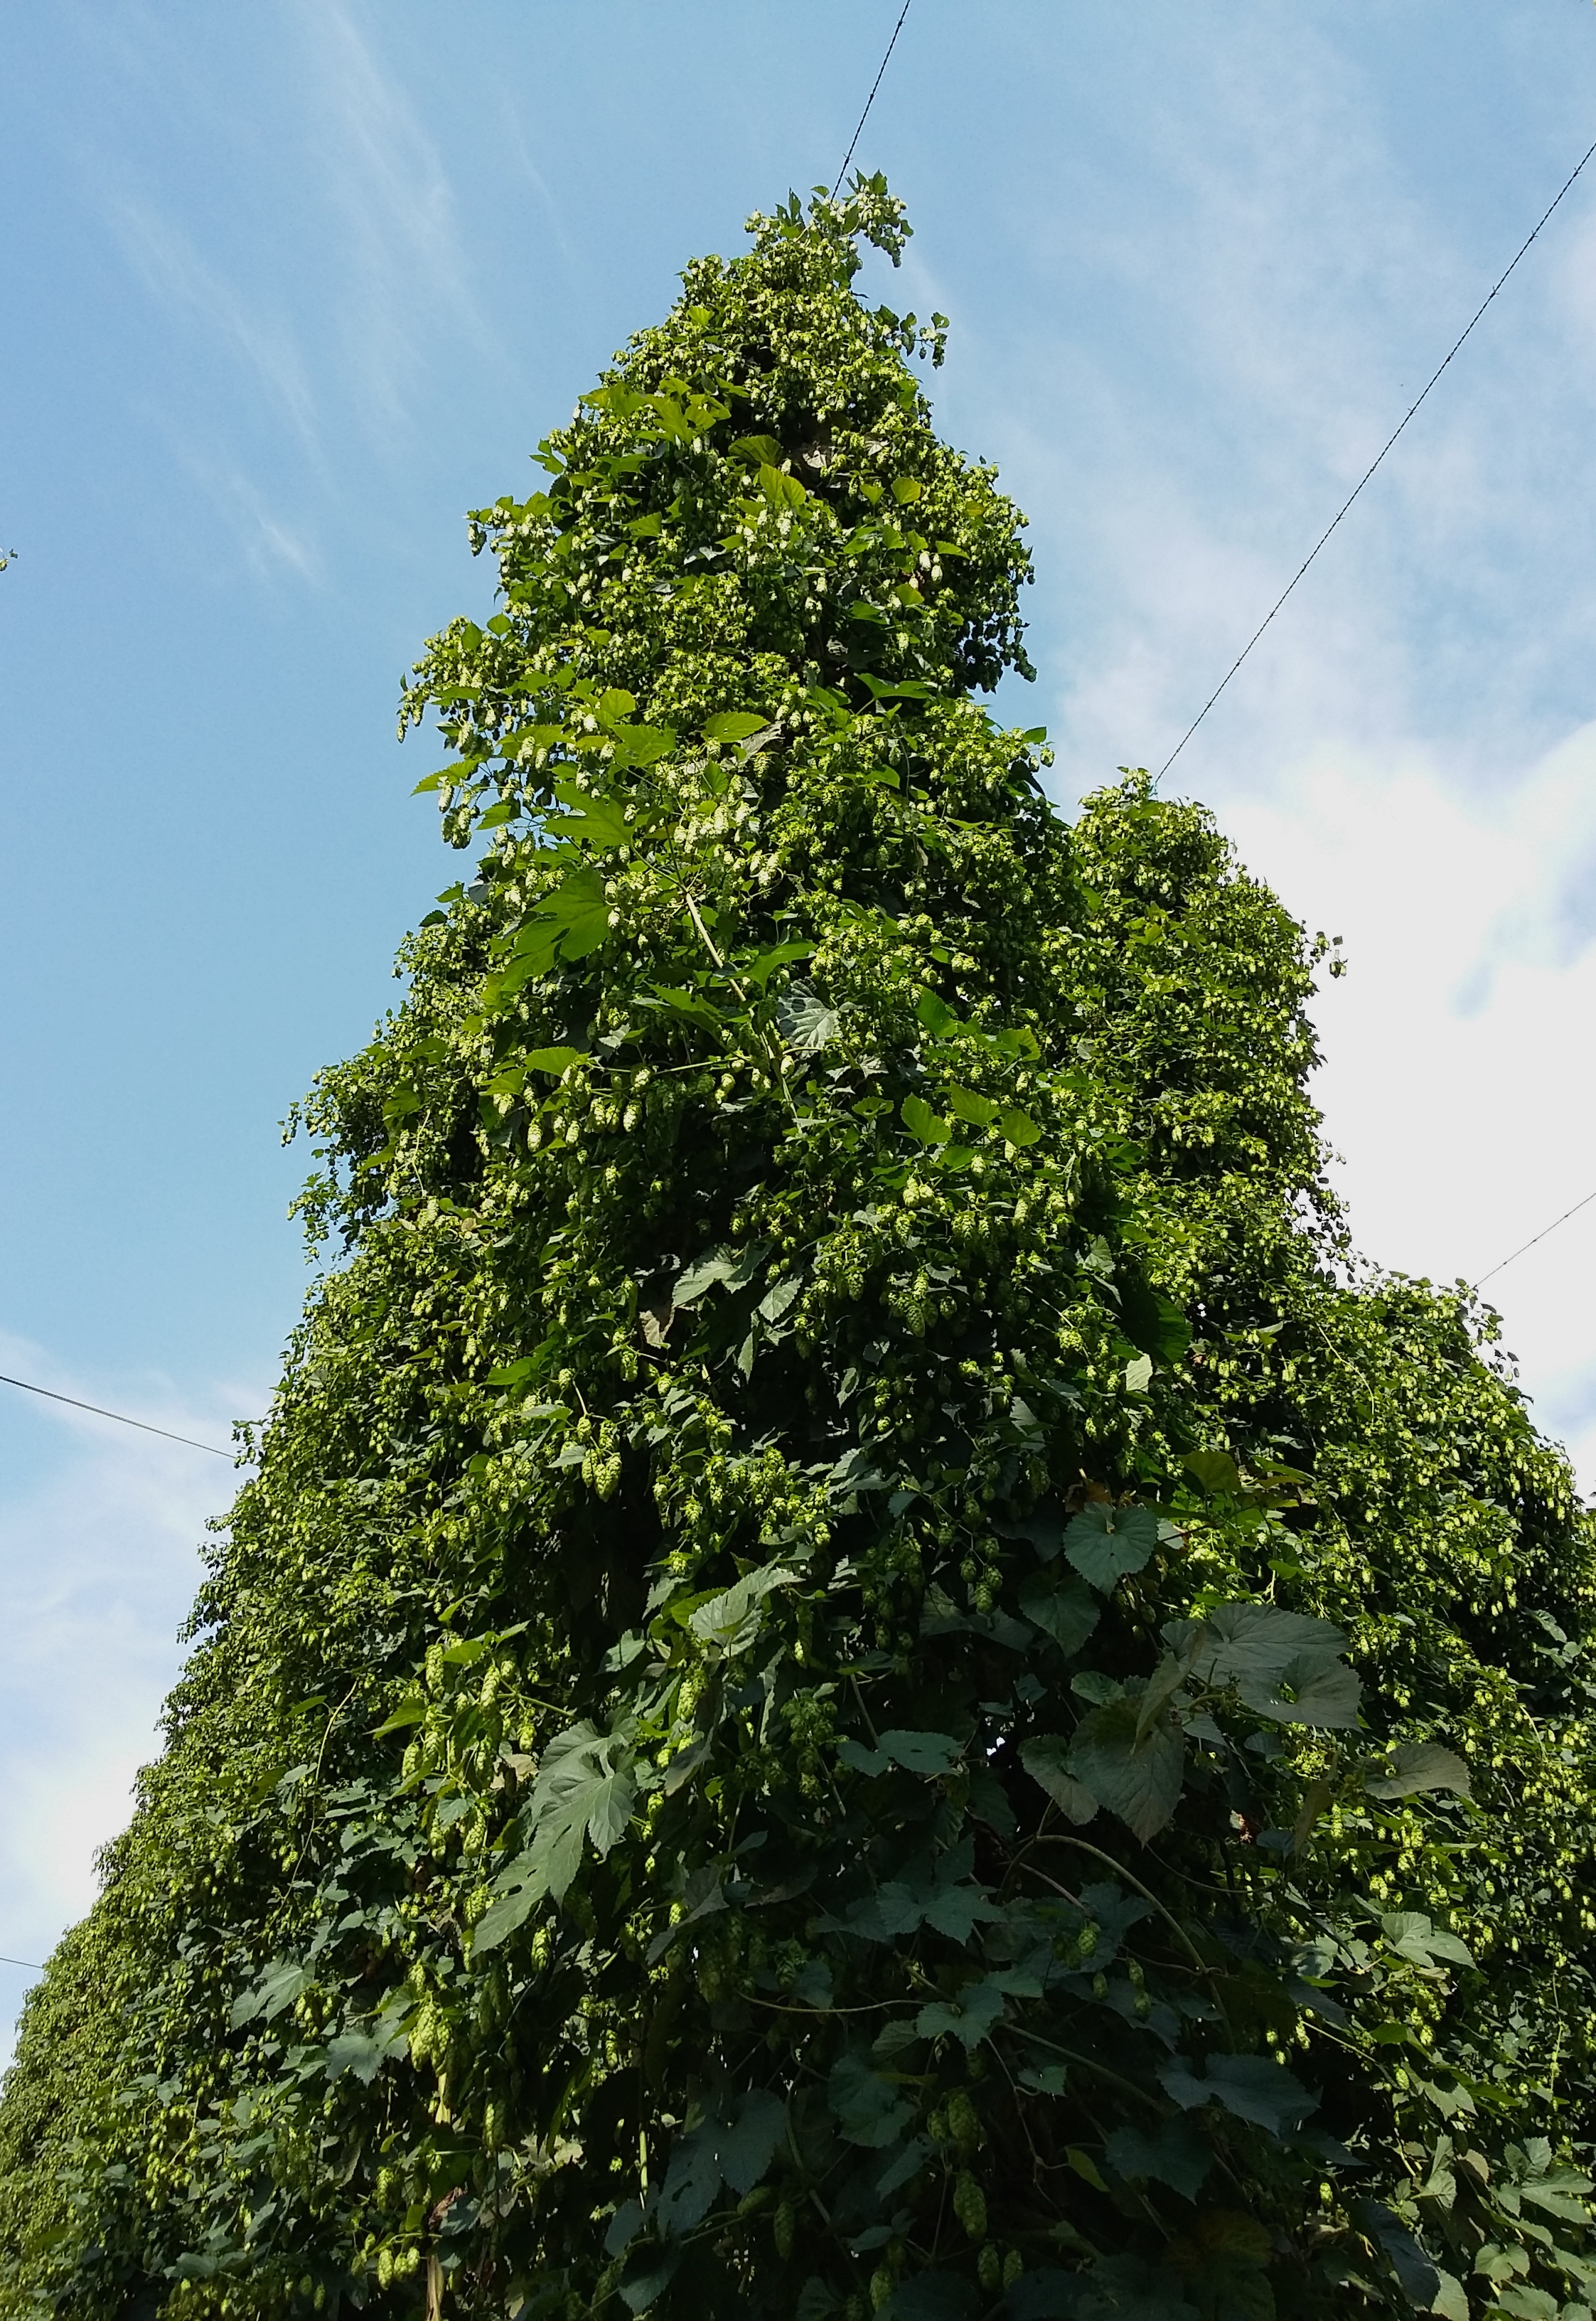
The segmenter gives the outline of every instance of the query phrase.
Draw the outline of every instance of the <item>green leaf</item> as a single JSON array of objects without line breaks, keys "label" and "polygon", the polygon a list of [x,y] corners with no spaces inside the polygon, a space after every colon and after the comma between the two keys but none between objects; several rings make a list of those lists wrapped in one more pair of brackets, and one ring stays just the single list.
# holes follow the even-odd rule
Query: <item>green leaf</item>
[{"label": "green leaf", "polygon": [[942,1096],[950,1111],[956,1117],[983,1127],[990,1125],[999,1114],[998,1106],[975,1093],[956,1086],[943,1088]]},{"label": "green leaf", "polygon": [[633,1753],[621,1734],[601,1734],[585,1719],[549,1743],[522,1817],[531,1843],[495,1880],[496,1898],[476,1925],[473,1937],[474,1956],[495,1946],[518,1926],[545,1893],[561,1901],[580,1867],[585,1834],[603,1859],[628,1825],[636,1793]]},{"label": "green leaf", "polygon": [[998,1113],[997,1124],[1009,1142],[1018,1147],[1027,1146],[1038,1141],[1043,1132],[1027,1113],[1016,1108],[1006,1108]]},{"label": "green leaf", "polygon": [[1106,2141],[1106,2155],[1110,2165],[1126,2179],[1163,2182],[1188,2200],[1194,2200],[1213,2162],[1213,2151],[1183,2117],[1161,2121],[1150,2134],[1138,2126],[1124,2126],[1114,2131]]},{"label": "green leaf", "polygon": [[776,1021],[784,1043],[797,1056],[803,1059],[819,1052],[834,1039],[840,1022],[839,1011],[817,996],[806,984],[793,985],[776,1003]]},{"label": "green leaf", "polygon": [[700,993],[683,988],[672,988],[655,985],[652,989],[652,999],[642,1004],[658,1004],[718,1032],[723,1020],[717,1009]]},{"label": "green leaf", "polygon": [[614,729],[612,765],[616,767],[644,767],[657,762],[676,749],[677,737],[674,730],[643,725],[621,725]]},{"label": "green leaf", "polygon": [[766,2173],[785,2132],[786,2112],[783,2099],[768,2089],[757,2089],[722,2097],[700,2124],[675,2140],[655,2218],[660,2231],[676,2236],[700,2223],[724,2181],[736,2194],[747,2196]]},{"label": "green leaf", "polygon": [[332,2083],[349,2073],[363,2084],[369,2085],[374,2080],[388,2050],[379,2040],[367,2032],[349,2031],[334,2037],[326,2049],[324,2068],[326,2079]]},{"label": "green leaf", "polygon": [[928,1146],[944,1144],[949,1142],[953,1133],[951,1124],[939,1116],[920,1097],[911,1096],[903,1099],[900,1110],[904,1124],[920,1142]]},{"label": "green leaf", "polygon": [[1172,1720],[1164,1720],[1138,1734],[1138,1705],[1133,1696],[1093,1708],[1076,1729],[1066,1756],[1067,1770],[1102,1805],[1120,1817],[1144,1843],[1171,1819],[1182,1789],[1184,1758],[1183,1734]]},{"label": "green leaf", "polygon": [[266,1969],[260,1980],[258,2014],[266,2021],[271,2021],[296,2000],[313,1980],[310,1968],[297,1961],[276,1961]]},{"label": "green leaf", "polygon": [[[1384,2252],[1409,2301],[1422,2310],[1431,2310],[1440,2278],[1433,2263],[1410,2231],[1391,2210],[1374,2199],[1363,2198],[1351,2204],[1352,2222]],[[1544,2321],[1557,2321],[1557,2306],[1552,2300]],[[1495,2301],[1501,2303],[1500,2290]]]},{"label": "green leaf", "polygon": [[[1591,2189],[1591,2180],[1571,2170],[1543,2180],[1528,2177],[1517,2186],[1521,2198],[1561,2220],[1588,2225],[1592,2222],[1592,2206],[1586,2197]],[[1585,2274],[1587,2287],[1592,2284],[1591,2272]]]},{"label": "green leaf", "polygon": [[442,1652],[441,1658],[446,1666],[466,1668],[475,1665],[482,1659],[490,1648],[490,1641],[482,1635],[460,1640],[448,1645]]},{"label": "green leaf", "polygon": [[[1000,1921],[1006,1916],[1002,1906],[991,1900],[980,1886],[969,1881],[975,1847],[970,1836],[929,1861],[924,1856],[895,1880],[888,1880],[848,1907],[843,1930],[870,1942],[888,1942],[928,1924],[961,1946],[968,1946],[975,1925],[980,1921]],[[839,1754],[852,1744],[843,1743]]]},{"label": "green leaf", "polygon": [[1393,1799],[1426,1791],[1448,1790],[1466,1798],[1472,1793],[1468,1766],[1455,1753],[1434,1742],[1398,1744],[1384,1761],[1365,1776],[1365,1790],[1379,1799]]},{"label": "green leaf", "polygon": [[697,2225],[710,2209],[722,2180],[715,2155],[713,2128],[702,2126],[676,2140],[655,2216],[660,2233],[676,2238]]},{"label": "green leaf", "polygon": [[1069,1742],[1064,1735],[1048,1734],[1031,1737],[1021,1744],[1019,1754],[1023,1767],[1075,1824],[1082,1826],[1093,1817],[1098,1809],[1098,1799],[1068,1770]]},{"label": "green leaf", "polygon": [[385,1722],[374,1729],[373,1737],[382,1737],[388,1734],[424,1721],[430,1706],[427,1697],[418,1690],[412,1690],[394,1708]]},{"label": "green leaf", "polygon": [[903,2098],[898,2088],[877,2073],[864,2052],[853,2049],[839,2058],[830,2071],[827,2089],[830,2106],[845,2141],[866,2148],[881,2149],[892,2143],[913,2116],[914,2106]]},{"label": "green leaf", "polygon": [[627,822],[624,806],[614,797],[596,796],[569,783],[556,783],[554,795],[567,806],[566,814],[545,815],[545,828],[576,842],[608,851],[626,843],[633,834]]},{"label": "green leaf", "polygon": [[[1524,2282],[1509,2282],[1494,2287],[1492,2297],[1492,2313],[1512,2316],[1510,2321],[1567,2321],[1568,2308],[1563,2306],[1558,2298],[1546,2290]],[[1428,2309],[1437,2310],[1432,2301]]]},{"label": "green leaf", "polygon": [[716,714],[705,722],[703,731],[707,739],[718,742],[740,742],[764,730],[770,721],[762,713],[731,711]]},{"label": "green leaf", "polygon": [[662,2247],[654,2243],[646,2244],[643,2252],[633,2256],[619,2286],[620,2296],[630,2312],[639,2315],[652,2307],[670,2284],[680,2263],[683,2251],[680,2243],[672,2242]]},{"label": "green leaf", "polygon": [[920,2010],[914,2020],[914,2028],[921,2037],[932,2039],[944,2036],[956,2036],[967,2051],[981,2043],[1005,2015],[1003,1993],[989,1980],[966,1985],[953,2000],[929,2002]]},{"label": "green leaf", "polygon": [[1160,1662],[1138,1699],[1137,1733],[1138,1740],[1165,1711],[1184,1683],[1189,1672],[1189,1660],[1171,1652]]},{"label": "green leaf", "polygon": [[701,1642],[714,1648],[723,1659],[732,1657],[749,1648],[760,1633],[764,1602],[776,1588],[791,1585],[803,1575],[778,1561],[749,1573],[729,1588],[699,1606],[688,1616],[687,1629]]},{"label": "green leaf", "polygon": [[1072,1519],[1064,1534],[1064,1552],[1068,1561],[1086,1580],[1104,1593],[1111,1592],[1120,1578],[1144,1569],[1158,1542],[1157,1518],[1151,1509],[1140,1506],[1120,1506],[1100,1502],[1091,1504]]},{"label": "green leaf", "polygon": [[895,1728],[881,1733],[877,1746],[891,1761],[909,1771],[924,1776],[949,1772],[964,1755],[962,1745],[951,1736],[939,1732]]},{"label": "green leaf", "polygon": [[740,1247],[722,1242],[677,1276],[672,1290],[672,1305],[680,1309],[695,1304],[710,1288],[719,1285],[734,1291],[743,1288],[756,1277],[769,1253],[769,1242],[758,1242]]},{"label": "green leaf", "polygon": [[[1193,1674],[1217,1687],[1246,1681],[1268,1691],[1283,1680],[1288,1667],[1301,1655],[1336,1656],[1346,1649],[1346,1634],[1333,1625],[1261,1602],[1240,1602],[1216,1606],[1205,1616],[1192,1661]],[[1177,1625],[1183,1636],[1189,1632],[1180,1624],[1174,1624],[1163,1633],[1173,1644]]]},{"label": "green leaf", "polygon": [[[1025,2272],[1012,2287],[1001,2309],[1004,2321],[1073,2321],[1081,2311],[1082,2274],[1075,2270],[1065,2271],[1048,2266]],[[1119,2296],[1111,2302],[1095,2301],[1097,2310],[1105,2316],[1130,2311],[1138,2321],[1172,2321],[1169,2311],[1141,2297],[1133,2305]],[[1063,2066],[1050,2065],[1040,2071],[1022,2073],[1023,2083],[1051,2093],[1063,2092]],[[1183,2307],[1174,2321],[1196,2321],[1195,2307]]]},{"label": "green leaf", "polygon": [[791,1276],[775,1283],[754,1309],[760,1320],[769,1325],[774,1325],[783,1318],[802,1292],[803,1283],[797,1276]]},{"label": "green leaf", "polygon": [[553,1046],[530,1051],[524,1060],[527,1069],[558,1077],[572,1066],[592,1060],[584,1051],[569,1046]]},{"label": "green leaf", "polygon": [[1245,1705],[1277,1722],[1334,1729],[1353,1729],[1359,1721],[1361,1683],[1354,1670],[1341,1659],[1322,1650],[1312,1649],[1293,1655],[1275,1679],[1243,1678],[1237,1688]]},{"label": "green leaf", "polygon": [[812,941],[794,941],[777,945],[762,952],[739,971],[763,989],[776,967],[812,956],[816,947]]},{"label": "green leaf", "polygon": [[274,1961],[263,1970],[256,1986],[240,1996],[230,2012],[232,2027],[237,2028],[258,2017],[269,2023],[301,1996],[313,1979],[310,1969],[297,1961]]},{"label": "green leaf", "polygon": [[1048,1497],[1040,1501],[1023,1516],[998,1528],[1008,1535],[1025,1539],[1032,1544],[1043,1563],[1052,1562],[1061,1553],[1066,1530],[1065,1512],[1055,1498]]},{"label": "green leaf", "polygon": [[937,1039],[950,1036],[964,1028],[960,1017],[930,989],[921,989],[916,1001],[916,1015],[920,1024]]},{"label": "green leaf", "polygon": [[803,508],[810,496],[796,478],[784,473],[773,464],[766,463],[759,469],[758,482],[766,500],[776,509],[796,511]]},{"label": "green leaf", "polygon": [[1426,1967],[1437,1957],[1459,1964],[1474,1964],[1473,1954],[1457,1936],[1435,1928],[1428,1916],[1417,1912],[1383,1914],[1380,1922],[1384,1936],[1394,1952],[1412,1962]]},{"label": "green leaf", "polygon": [[1239,1496],[1244,1488],[1236,1460],[1228,1451],[1208,1448],[1185,1454],[1183,1463],[1204,1489],[1212,1495]]},{"label": "green leaf", "polygon": [[1184,2111],[1215,2101],[1237,2116],[1258,2125],[1280,2138],[1297,2127],[1316,2107],[1316,2100],[1285,2068],[1259,2056],[1210,2055],[1202,2072],[1180,2058],[1165,2065],[1157,2075],[1165,2091]]},{"label": "green leaf", "polygon": [[746,2196],[762,2180],[771,2165],[785,2130],[786,2110],[781,2097],[766,2089],[753,2089],[737,2096],[721,2119],[716,2144],[718,2161],[724,2180],[739,2196]]},{"label": "green leaf", "polygon": [[825,1479],[831,1497],[839,1498],[868,1491],[889,1489],[891,1479],[875,1466],[869,1452],[856,1445],[844,1453],[835,1463]]},{"label": "green leaf", "polygon": [[948,1774],[961,1760],[964,1752],[960,1743],[950,1735],[934,1732],[894,1728],[881,1734],[873,1749],[847,1738],[839,1744],[839,1755],[856,1769],[876,1776],[893,1764],[920,1776]]},{"label": "green leaf", "polygon": [[1454,2274],[1440,2269],[1437,2272],[1438,2285],[1428,2309],[1441,2317],[1441,2321],[1470,2321],[1470,2308],[1466,2291],[1462,2282]]},{"label": "green leaf", "polygon": [[1068,1658],[1079,1652],[1096,1627],[1102,1612],[1098,1600],[1083,1580],[1073,1574],[1056,1576],[1047,1569],[1029,1574],[1021,1583],[1019,1593],[1020,1606],[1026,1618],[1053,1638]]},{"label": "green leaf", "polygon": [[586,955],[603,942],[609,932],[609,906],[604,897],[603,878],[595,869],[584,868],[567,878],[559,887],[545,897],[517,942],[517,951],[542,961],[555,953],[571,961]]}]

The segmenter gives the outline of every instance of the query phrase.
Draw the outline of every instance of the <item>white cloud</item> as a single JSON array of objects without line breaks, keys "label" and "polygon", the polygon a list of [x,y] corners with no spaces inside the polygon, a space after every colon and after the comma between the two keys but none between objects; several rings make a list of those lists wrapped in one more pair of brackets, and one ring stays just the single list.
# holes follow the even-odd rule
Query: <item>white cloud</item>
[{"label": "white cloud", "polygon": [[[1326,1058],[1317,1086],[1358,1245],[1380,1264],[1440,1280],[1477,1279],[1596,1187],[1596,1097],[1585,1061],[1596,1006],[1596,926],[1582,923],[1569,873],[1596,852],[1596,724],[1586,725],[1525,769],[1507,767],[1489,796],[1461,791],[1436,754],[1413,751],[1386,759],[1351,746],[1325,745],[1300,761],[1274,795],[1229,801],[1223,820],[1245,860],[1310,926],[1345,936],[1351,972],[1324,988],[1316,1009]],[[1485,1294],[1501,1311],[1541,1427],[1568,1440],[1586,1490],[1596,1487],[1596,1361],[1591,1351],[1589,1285],[1596,1252],[1596,1204],[1490,1280]]]},{"label": "white cloud", "polygon": [[[206,1519],[226,1510],[237,1481],[221,1459],[3,1388],[7,1437],[23,1452],[39,1444],[41,1475],[0,1499],[0,1631],[6,1636],[8,1679],[0,1710],[0,1780],[8,1806],[0,1831],[0,1953],[37,1963],[94,1899],[95,1852],[127,1823],[135,1770],[158,1752],[157,1717],[181,1661],[177,1636],[198,1585]],[[227,1446],[231,1410],[262,1407],[259,1390],[221,1390],[195,1407],[152,1379],[86,1380],[65,1374],[41,1347],[0,1336],[0,1369],[80,1398],[122,1409],[199,1441]],[[32,1976],[0,1965],[0,2022],[6,2029]]]}]

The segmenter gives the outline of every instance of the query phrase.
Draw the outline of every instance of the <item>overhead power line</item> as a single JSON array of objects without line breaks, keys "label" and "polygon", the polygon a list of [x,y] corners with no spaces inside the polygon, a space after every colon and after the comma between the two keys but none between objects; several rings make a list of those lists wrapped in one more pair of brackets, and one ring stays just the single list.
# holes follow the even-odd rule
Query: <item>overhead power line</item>
[{"label": "overhead power line", "polygon": [[834,182],[834,192],[840,188],[855,150],[908,14],[911,0],[905,0],[849,144]]},{"label": "overhead power line", "polygon": [[1562,1224],[1596,1200],[1596,1190],[1592,1190],[1560,1216],[1481,1277],[1471,1287],[1476,1290],[1495,1275],[1548,1236]]},{"label": "overhead power line", "polygon": [[77,1408],[231,1461],[234,1454],[120,1413],[90,1404],[29,1381],[0,1374],[0,1382]]},{"label": "overhead power line", "polygon": [[34,1962],[23,1961],[0,1954],[0,1963],[7,1963],[33,1971],[44,1971],[43,1967]]},{"label": "overhead power line", "polygon": [[1162,779],[1229,686],[1428,396],[1595,153],[1593,141],[1398,424],[1310,550],[1309,553],[1159,769],[1154,786]]}]

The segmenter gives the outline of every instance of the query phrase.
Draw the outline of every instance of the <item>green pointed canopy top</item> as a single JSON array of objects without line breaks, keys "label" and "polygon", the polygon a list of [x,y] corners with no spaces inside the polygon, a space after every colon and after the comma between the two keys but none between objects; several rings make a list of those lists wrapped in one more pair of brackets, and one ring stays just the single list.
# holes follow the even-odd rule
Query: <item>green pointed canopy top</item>
[{"label": "green pointed canopy top", "polygon": [[539,449],[545,487],[472,519],[500,568],[500,610],[433,640],[402,712],[441,725],[444,833],[479,859],[404,946],[405,997],[362,1055],[322,1075],[302,1112],[318,1158],[302,1207],[327,1263],[194,1615],[191,1657],[98,1902],[32,1996],[0,2115],[0,2315],[78,2321],[769,2316],[769,2321],[1239,2321],[1430,2311],[1585,2316],[1591,2103],[1591,1528],[1465,1296],[1359,1272],[1323,1176],[1307,1001],[1326,953],[1235,862],[1207,816],[1127,778],[1066,824],[1047,801],[1045,734],[1002,730],[977,697],[1024,659],[1020,521],[991,473],[939,442],[915,365],[945,331],[857,296],[861,238],[897,259],[909,228],[879,177],[753,221],[748,254],[690,265],[680,297]]}]

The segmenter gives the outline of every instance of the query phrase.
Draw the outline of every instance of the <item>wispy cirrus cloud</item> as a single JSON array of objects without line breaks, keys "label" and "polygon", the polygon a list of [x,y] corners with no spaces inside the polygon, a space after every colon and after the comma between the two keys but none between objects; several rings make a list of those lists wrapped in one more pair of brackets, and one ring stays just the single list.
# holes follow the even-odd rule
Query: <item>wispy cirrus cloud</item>
[{"label": "wispy cirrus cloud", "polygon": [[229,530],[247,566],[262,580],[286,575],[319,587],[323,578],[324,559],[313,528],[293,523],[271,505],[265,487],[222,448],[208,448],[193,437],[175,442],[175,453],[184,469],[203,489]]},{"label": "wispy cirrus cloud", "polygon": [[204,255],[188,234],[145,192],[105,187],[104,211],[136,274],[151,296],[186,321],[207,333],[249,378],[278,419],[289,426],[305,454],[320,457],[320,425],[310,366],[293,320],[259,291],[248,295],[216,262]]},{"label": "wispy cirrus cloud", "polygon": [[442,339],[451,341],[460,360],[491,360],[494,341],[476,303],[471,260],[449,173],[438,148],[394,71],[385,62],[370,13],[341,0],[295,0],[292,19],[306,67],[304,84],[311,150],[334,227],[328,270],[336,288],[331,320],[344,379],[369,429],[390,444],[416,423],[417,396]]}]

